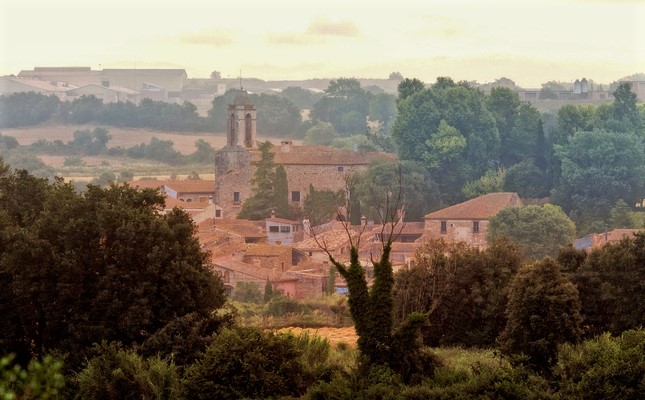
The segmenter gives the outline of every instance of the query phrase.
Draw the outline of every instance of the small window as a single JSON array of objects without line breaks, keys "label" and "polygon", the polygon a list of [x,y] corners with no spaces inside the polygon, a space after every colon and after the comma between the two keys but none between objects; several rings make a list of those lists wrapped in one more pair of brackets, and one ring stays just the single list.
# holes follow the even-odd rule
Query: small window
[{"label": "small window", "polygon": [[344,167],[342,166],[338,166],[337,168],[338,172],[342,172],[344,171]]},{"label": "small window", "polygon": [[292,201],[295,202],[300,202],[300,192],[298,191],[292,191],[291,198]]},{"label": "small window", "polygon": [[219,210],[215,210],[215,217],[217,218],[221,218],[221,210],[217,209]]},{"label": "small window", "polygon": [[443,234],[447,233],[447,225],[446,221],[441,221],[440,226],[440,232]]},{"label": "small window", "polygon": [[275,233],[279,232],[279,226],[270,226],[269,228],[269,232],[275,232]]},{"label": "small window", "polygon": [[473,221],[473,231],[474,233],[478,233],[479,231],[479,221]]},{"label": "small window", "polygon": [[236,202],[240,202],[240,192],[234,192],[233,195],[233,201]]},{"label": "small window", "polygon": [[291,231],[290,226],[281,226],[280,228],[280,232],[285,233],[289,233]]}]

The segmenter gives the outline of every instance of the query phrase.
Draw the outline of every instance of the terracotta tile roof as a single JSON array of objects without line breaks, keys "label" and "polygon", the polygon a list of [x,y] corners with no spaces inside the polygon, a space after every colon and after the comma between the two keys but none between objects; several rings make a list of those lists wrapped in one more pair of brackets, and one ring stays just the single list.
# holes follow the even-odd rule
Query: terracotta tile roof
[{"label": "terracotta tile roof", "polygon": [[619,241],[626,237],[631,237],[637,233],[643,231],[643,229],[631,229],[617,228],[610,232],[608,232],[606,236],[604,233],[600,234],[604,240],[605,239],[610,242],[615,241]]},{"label": "terracotta tile roof", "polygon": [[215,180],[173,180],[171,181],[166,181],[163,185],[179,193],[215,193]]},{"label": "terracotta tile roof", "polygon": [[[348,245],[348,239],[347,232],[342,229],[332,229],[316,235],[316,238],[305,235],[305,240],[293,244],[294,248],[305,251],[318,250],[322,251],[322,250],[319,244],[325,244],[330,251],[333,251]],[[352,236],[356,237],[358,233],[352,232]],[[367,236],[365,236],[365,240],[367,240]]]},{"label": "terracotta tile roof", "polygon": [[209,223],[213,226],[223,230],[235,233],[246,238],[262,238],[266,237],[263,228],[264,224],[260,225],[256,222],[242,219],[233,219],[229,220],[221,219],[209,219],[203,223]]},{"label": "terracotta tile roof", "polygon": [[[406,222],[402,223],[398,223],[394,228],[394,234],[405,234],[409,235],[422,234],[424,233],[425,222]],[[374,227],[371,232],[376,235],[376,234],[380,234],[383,229],[383,234],[388,234],[392,232],[392,227],[389,223],[384,229],[380,224]]]},{"label": "terracotta tile roof", "polygon": [[237,272],[256,278],[256,279],[267,280],[274,282],[279,281],[293,281],[294,277],[284,272],[261,267],[259,266],[249,264],[241,261],[234,256],[224,256],[212,260],[211,265]]},{"label": "terracotta tile roof", "polygon": [[240,249],[246,256],[261,257],[272,257],[284,255],[286,253],[291,253],[292,249],[291,246],[278,246],[262,244],[246,244],[245,247]]},{"label": "terracotta tile roof", "polygon": [[[290,150],[286,152],[282,150],[280,146],[274,146],[272,149],[275,155],[274,160],[276,164],[291,165],[332,165],[343,166],[366,165],[373,161],[382,160],[387,160],[396,161],[396,155],[390,153],[380,152],[357,152],[345,151],[323,146],[297,146],[291,145]],[[253,160],[259,160],[260,152],[255,150],[252,155]]]},{"label": "terracotta tile roof", "polygon": [[268,280],[272,274],[271,270],[261,267],[245,263],[236,259],[234,256],[225,256],[212,260],[211,264],[223,268],[250,276],[255,278],[264,280]]},{"label": "terracotta tile roof", "polygon": [[459,220],[467,219],[468,220],[479,219],[483,220],[490,219],[503,209],[512,206],[521,206],[522,202],[517,193],[505,192],[498,193],[490,193],[434,212],[426,215],[424,219]]}]

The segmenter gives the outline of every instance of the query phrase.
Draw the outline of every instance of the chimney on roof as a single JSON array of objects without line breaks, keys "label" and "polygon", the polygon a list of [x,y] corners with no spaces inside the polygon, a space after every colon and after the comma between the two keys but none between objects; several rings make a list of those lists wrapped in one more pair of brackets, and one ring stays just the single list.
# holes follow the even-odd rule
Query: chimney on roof
[{"label": "chimney on roof", "polygon": [[282,141],[281,142],[281,152],[285,153],[289,153],[291,150],[292,144],[293,144],[291,140],[284,140]]},{"label": "chimney on roof", "polygon": [[365,216],[363,215],[361,218],[361,226],[365,226],[367,224],[366,220],[367,221]]},{"label": "chimney on roof", "polygon": [[276,210],[272,210],[271,213],[270,217],[271,219],[275,219],[276,216],[275,211]]}]

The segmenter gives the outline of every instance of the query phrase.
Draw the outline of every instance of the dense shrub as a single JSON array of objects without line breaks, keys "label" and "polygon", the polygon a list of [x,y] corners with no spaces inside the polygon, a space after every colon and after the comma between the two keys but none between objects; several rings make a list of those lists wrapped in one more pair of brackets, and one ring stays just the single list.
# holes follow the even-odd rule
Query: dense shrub
[{"label": "dense shrub", "polygon": [[124,350],[119,343],[108,344],[104,343],[95,347],[98,355],[90,360],[85,368],[79,373],[75,379],[78,389],[79,398],[91,400],[125,400],[146,399],[171,400],[180,398],[180,379],[174,363],[169,364],[158,357],[145,359],[131,350]]},{"label": "dense shrub", "polygon": [[645,331],[640,330],[624,332],[620,337],[612,337],[609,332],[577,345],[563,345],[559,351],[557,364],[554,369],[554,375],[559,381],[561,387],[560,392],[562,398],[573,399],[645,399]]},{"label": "dense shrub", "polygon": [[300,356],[290,336],[267,333],[251,328],[223,329],[214,339],[212,344],[207,348],[205,355],[187,370],[184,381],[185,397],[192,399],[213,399],[270,398],[280,396],[297,396],[304,392],[307,380],[300,362]]},{"label": "dense shrub", "polygon": [[581,333],[580,324],[582,319],[580,315],[580,305],[577,289],[560,270],[560,266],[553,259],[547,258],[542,261],[523,266],[511,283],[507,308],[507,325],[500,338],[501,349],[507,354],[525,356],[527,364],[539,371],[546,373],[555,361],[558,344],[577,341]]}]

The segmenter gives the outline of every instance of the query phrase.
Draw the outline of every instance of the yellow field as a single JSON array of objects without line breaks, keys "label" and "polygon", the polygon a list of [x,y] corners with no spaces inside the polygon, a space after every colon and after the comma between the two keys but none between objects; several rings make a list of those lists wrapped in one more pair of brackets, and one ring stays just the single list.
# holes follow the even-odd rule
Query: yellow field
[{"label": "yellow field", "polygon": [[352,347],[356,347],[357,336],[354,327],[347,327],[335,328],[331,327],[311,328],[287,327],[289,328],[283,328],[277,331],[283,333],[290,332],[296,335],[307,333],[311,335],[319,336],[328,339],[330,343],[334,346],[340,343],[344,343]]}]

